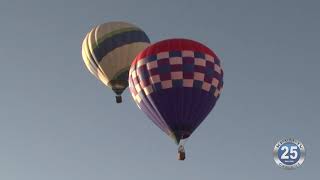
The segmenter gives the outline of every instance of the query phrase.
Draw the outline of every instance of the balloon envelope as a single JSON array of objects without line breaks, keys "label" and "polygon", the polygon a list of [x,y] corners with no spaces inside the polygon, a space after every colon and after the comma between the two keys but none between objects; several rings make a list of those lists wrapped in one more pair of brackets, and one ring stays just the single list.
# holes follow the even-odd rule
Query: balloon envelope
[{"label": "balloon envelope", "polygon": [[82,56],[86,66],[89,71],[104,84],[109,87],[118,95],[120,95],[128,85],[128,73],[131,63],[137,54],[149,45],[150,41],[145,32],[136,26],[125,22],[111,22],[99,25],[91,30],[86,36],[82,45]]},{"label": "balloon envelope", "polygon": [[223,85],[223,71],[221,67],[219,59],[214,52],[205,46],[195,41],[184,39],[169,39],[153,44],[140,53],[132,63],[129,74],[129,85],[131,93],[137,105],[155,124],[178,143],[182,139],[188,138],[192,133],[200,124],[214,107],[220,95]]}]

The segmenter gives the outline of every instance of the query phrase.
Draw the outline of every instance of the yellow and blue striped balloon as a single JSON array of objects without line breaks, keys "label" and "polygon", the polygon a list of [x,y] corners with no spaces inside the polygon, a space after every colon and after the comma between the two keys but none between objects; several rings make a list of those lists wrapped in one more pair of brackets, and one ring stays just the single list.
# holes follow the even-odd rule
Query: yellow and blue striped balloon
[{"label": "yellow and blue striped balloon", "polygon": [[136,26],[132,24],[124,22],[109,22],[97,26],[88,33],[85,38],[82,45],[82,56],[86,66],[89,71],[104,84],[112,89],[116,94],[116,100],[118,104],[122,101],[121,94],[128,86],[128,74],[131,63],[139,52],[145,49],[151,43],[146,33]]}]

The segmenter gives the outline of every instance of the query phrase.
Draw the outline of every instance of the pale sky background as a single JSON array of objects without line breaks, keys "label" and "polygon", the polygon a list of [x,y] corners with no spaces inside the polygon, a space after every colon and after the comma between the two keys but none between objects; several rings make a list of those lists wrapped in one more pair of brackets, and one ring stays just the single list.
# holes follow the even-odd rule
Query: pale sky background
[{"label": "pale sky background", "polygon": [[[1,60],[0,73],[0,180],[151,180],[197,180],[223,180],[318,179],[320,167],[320,121],[319,95],[320,89],[320,34],[320,2],[316,0],[206,0],[140,0],[0,0],[0,56]],[[225,72],[225,87],[216,107],[193,135],[186,145],[187,158],[185,162],[176,161],[176,145],[166,136],[137,108],[128,91],[125,92],[123,104],[119,105],[114,102],[114,94],[105,87],[86,70],[81,57],[81,44],[85,35],[94,25],[113,20],[120,20],[134,23],[146,31],[152,42],[174,37],[190,38],[202,42],[215,51],[222,61]],[[276,142],[285,137],[295,137],[306,145],[307,157],[302,167],[293,171],[286,171],[277,167],[273,160],[272,151]]]}]

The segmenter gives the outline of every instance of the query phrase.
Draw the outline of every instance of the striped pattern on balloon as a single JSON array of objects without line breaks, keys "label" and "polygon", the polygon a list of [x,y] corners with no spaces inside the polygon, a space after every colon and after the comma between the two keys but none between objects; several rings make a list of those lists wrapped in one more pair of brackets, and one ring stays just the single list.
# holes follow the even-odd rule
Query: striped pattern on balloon
[{"label": "striped pattern on balloon", "polygon": [[128,85],[128,73],[131,63],[137,54],[144,49],[151,43],[146,33],[136,26],[125,22],[111,22],[99,25],[91,30],[86,36],[82,45],[82,56],[86,66],[89,71],[104,84],[112,89],[117,95],[117,102],[120,102],[122,93]]}]

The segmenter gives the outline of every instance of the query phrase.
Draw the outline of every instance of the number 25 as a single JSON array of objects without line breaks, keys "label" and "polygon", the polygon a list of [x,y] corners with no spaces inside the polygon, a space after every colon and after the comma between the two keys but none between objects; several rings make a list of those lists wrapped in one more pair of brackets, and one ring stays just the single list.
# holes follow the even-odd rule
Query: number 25
[{"label": "number 25", "polygon": [[[290,149],[290,158],[292,159],[296,159],[298,157],[297,146],[291,146]],[[282,151],[284,150],[285,152],[281,155],[281,159],[289,159],[288,152],[289,154],[289,148],[287,146],[283,146],[281,149]],[[295,155],[292,155],[293,154]]]}]

